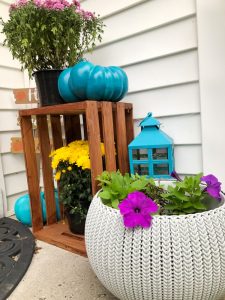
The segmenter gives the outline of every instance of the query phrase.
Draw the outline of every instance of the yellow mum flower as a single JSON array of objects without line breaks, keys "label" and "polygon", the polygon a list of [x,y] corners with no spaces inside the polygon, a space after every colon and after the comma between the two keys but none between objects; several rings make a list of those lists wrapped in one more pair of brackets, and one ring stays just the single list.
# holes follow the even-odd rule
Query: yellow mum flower
[{"label": "yellow mum flower", "polygon": [[101,152],[104,157],[105,154],[105,150],[104,143],[101,143],[100,148],[101,146]]},{"label": "yellow mum flower", "polygon": [[83,163],[82,167],[83,171],[85,169],[91,169],[90,160],[91,159],[87,160]]},{"label": "yellow mum flower", "polygon": [[57,181],[60,180],[61,174],[61,172],[59,171],[57,172],[56,173],[54,177],[56,181],[57,179]]},{"label": "yellow mum flower", "polygon": [[[52,168],[57,170],[57,169],[61,163],[60,167],[64,167],[64,163],[68,163],[70,165],[76,164],[77,166],[82,168],[83,169],[89,169],[91,168],[90,159],[89,146],[88,141],[78,140],[72,142],[66,146],[62,147],[51,152],[50,156],[52,159],[52,165],[51,163]],[[102,155],[105,155],[105,150],[104,145],[102,142],[100,145]],[[66,173],[66,169],[69,171],[73,170],[71,166],[67,167],[65,164],[65,169],[62,170],[63,173]],[[61,173],[56,176],[57,178],[61,176]]]}]

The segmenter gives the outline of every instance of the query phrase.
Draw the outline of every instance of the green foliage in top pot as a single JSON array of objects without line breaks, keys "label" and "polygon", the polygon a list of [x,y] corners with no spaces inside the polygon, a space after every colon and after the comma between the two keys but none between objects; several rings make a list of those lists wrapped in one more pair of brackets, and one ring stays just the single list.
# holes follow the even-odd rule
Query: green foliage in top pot
[{"label": "green foliage in top pot", "polygon": [[78,60],[82,58],[84,52],[92,50],[95,45],[96,41],[101,41],[101,35],[103,32],[103,24],[99,17],[90,12],[81,9],[79,1],[75,0],[71,3],[64,0],[19,0],[17,3],[10,6],[9,20],[4,22],[2,19],[3,31],[6,37],[4,44],[8,46],[14,58],[18,59],[22,65],[22,69],[27,69],[30,75],[36,71],[46,69],[62,69],[74,65]]}]

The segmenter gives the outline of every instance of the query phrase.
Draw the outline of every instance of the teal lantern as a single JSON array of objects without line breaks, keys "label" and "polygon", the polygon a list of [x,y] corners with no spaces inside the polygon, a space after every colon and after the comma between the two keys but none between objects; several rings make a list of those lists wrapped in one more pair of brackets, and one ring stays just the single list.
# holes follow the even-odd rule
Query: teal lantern
[{"label": "teal lantern", "polygon": [[160,122],[152,117],[152,113],[148,113],[147,117],[140,123],[141,129],[140,134],[128,145],[129,154],[130,170],[131,174],[147,175],[148,177],[167,179],[172,177],[170,175],[174,169],[173,146],[173,140],[166,134],[160,129]]}]

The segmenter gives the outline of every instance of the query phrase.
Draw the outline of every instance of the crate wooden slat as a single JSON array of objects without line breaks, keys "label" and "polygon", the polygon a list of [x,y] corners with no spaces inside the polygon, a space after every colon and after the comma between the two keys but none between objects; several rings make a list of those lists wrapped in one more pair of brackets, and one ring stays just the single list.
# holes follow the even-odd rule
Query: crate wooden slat
[{"label": "crate wooden slat", "polygon": [[[65,132],[66,144],[81,137],[81,131],[83,131],[84,136],[89,142],[91,165],[92,185],[92,191],[94,195],[99,188],[97,183],[96,178],[103,170],[103,166],[108,171],[119,169],[124,173],[129,171],[127,144],[132,139],[133,133],[132,104],[126,103],[117,103],[89,101],[79,102],[24,110],[20,110],[19,114],[21,119],[22,136],[26,166],[28,186],[31,202],[33,232],[37,238],[85,256],[85,247],[83,237],[78,237],[68,232],[67,228],[62,222],[56,223],[56,210],[54,198],[53,173],[51,169],[51,162],[49,155],[52,148],[50,145],[50,136],[52,140],[53,149],[57,149],[63,145],[63,132]],[[43,164],[43,174],[47,211],[47,224],[43,228],[39,190],[40,192],[36,160],[34,142],[35,138],[32,127],[31,116],[36,116],[39,135],[40,153]],[[101,154],[100,141],[105,143],[105,151],[104,164]],[[50,121],[51,126],[46,122],[49,115]],[[83,122],[79,121],[82,114]],[[60,122],[62,117],[65,122]],[[117,150],[115,155],[115,145]]]},{"label": "crate wooden slat", "polygon": [[32,224],[34,232],[39,230],[43,228],[42,213],[41,207],[40,196],[39,179],[37,165],[35,149],[35,145],[34,141],[32,125],[31,116],[21,118],[21,129],[22,133],[23,145],[25,159],[27,178],[29,193],[31,201]]},{"label": "crate wooden slat", "polygon": [[53,145],[54,149],[57,149],[63,146],[62,131],[61,127],[60,116],[58,115],[51,115],[50,117],[52,132]]},{"label": "crate wooden slat", "polygon": [[133,117],[133,110],[128,110],[130,111],[125,110],[126,129],[127,145],[128,146],[134,138],[134,134]]},{"label": "crate wooden slat", "polygon": [[80,140],[81,138],[80,118],[80,116],[78,115],[65,115],[64,118],[64,123],[65,133],[66,143],[68,144],[73,141],[76,140]]},{"label": "crate wooden slat", "polygon": [[116,121],[117,141],[118,162],[119,168],[122,174],[128,172],[129,168],[128,158],[127,139],[126,127],[125,110],[125,103],[118,103],[116,110]]},{"label": "crate wooden slat", "polygon": [[42,157],[43,180],[44,182],[44,192],[46,201],[47,217],[47,224],[50,225],[56,223],[56,210],[54,193],[53,172],[52,168],[51,167],[51,160],[49,156],[51,152],[49,135],[47,119],[47,116],[37,116],[37,126],[40,145],[40,149]]},{"label": "crate wooden slat", "polygon": [[114,136],[113,120],[112,107],[112,103],[108,102],[104,102],[102,105],[102,117],[103,133],[103,137],[105,149],[106,165],[106,169],[109,171],[116,171],[115,149]]},{"label": "crate wooden slat", "polygon": [[84,114],[82,114],[83,120],[83,127],[84,139],[87,139],[87,130],[86,115]]},{"label": "crate wooden slat", "polygon": [[101,174],[103,170],[101,151],[100,144],[101,140],[100,139],[100,130],[98,112],[97,103],[93,101],[94,102],[89,102],[87,105],[86,118],[87,126],[87,130],[89,145],[90,156],[91,164],[92,186],[92,193],[94,194],[97,192],[98,188],[96,179],[97,175]]},{"label": "crate wooden slat", "polygon": [[[80,114],[84,113],[86,111],[87,103],[92,102],[97,102],[95,101],[84,101],[82,102],[70,103],[43,107],[30,109],[20,110],[20,116],[41,115],[65,115],[70,114],[68,115]],[[132,110],[132,104],[128,103],[122,103],[123,104],[125,105],[125,109],[128,110]],[[116,110],[117,105],[121,103],[114,103],[112,104],[113,110]],[[99,102],[98,101],[97,106],[100,111],[103,102]]]}]

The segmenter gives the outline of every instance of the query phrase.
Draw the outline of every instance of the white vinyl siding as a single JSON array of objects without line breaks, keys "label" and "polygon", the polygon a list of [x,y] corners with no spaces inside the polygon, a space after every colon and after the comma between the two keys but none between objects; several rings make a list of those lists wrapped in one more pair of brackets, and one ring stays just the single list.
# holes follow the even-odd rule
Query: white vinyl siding
[{"label": "white vinyl siding", "polygon": [[[138,124],[146,116],[147,112],[153,112],[154,117],[158,118],[161,123],[161,128],[174,139],[175,167],[180,175],[195,174],[202,171],[215,173],[225,184],[224,166],[225,138],[221,131],[225,126],[223,115],[225,110],[224,93],[224,80],[225,76],[222,71],[225,61],[225,37],[223,28],[225,28],[224,3],[220,0],[209,0],[206,4],[204,0],[120,0],[113,1],[97,0],[84,0],[80,2],[83,8],[100,14],[106,26],[102,43],[97,45],[92,54],[87,54],[86,58],[97,64],[105,66],[116,65],[124,68],[129,78],[129,92],[123,101],[132,103],[134,107],[134,120],[135,134],[139,132]],[[0,179],[1,189],[3,193],[0,198],[7,199],[8,211],[12,211],[15,199],[27,191],[25,167],[22,155],[14,155],[10,153],[10,140],[12,136],[20,136],[20,129],[17,123],[17,112],[18,106],[14,104],[12,89],[28,86],[28,78],[20,70],[20,65],[14,60],[9,52],[2,44],[4,37],[0,34],[0,168],[2,172]],[[0,0],[0,11],[3,18],[7,17],[10,0]],[[219,146],[217,152],[216,144],[219,137]],[[27,106],[20,106],[21,110]],[[216,61],[216,72],[214,66]]]},{"label": "white vinyl siding", "polygon": [[161,0],[139,1],[118,1],[104,6],[101,0],[94,1],[87,0],[82,3],[85,8],[90,8],[98,12],[98,6],[101,6],[101,13],[106,26],[102,44],[98,45],[94,52],[85,56],[94,63],[107,66],[112,65],[123,67],[129,78],[129,93],[123,101],[132,103],[134,107],[134,119],[135,135],[139,132],[138,124],[150,111],[161,123],[161,129],[173,138],[174,142],[175,162],[175,168],[181,175],[197,173],[203,171],[202,159],[201,119],[200,106],[197,33],[195,0]]},{"label": "white vinyl siding", "polygon": [[[10,52],[3,44],[4,37],[1,33],[0,38],[0,218],[3,214],[2,207],[5,209],[4,214],[8,215],[12,214],[15,200],[21,195],[27,192],[27,183],[25,169],[24,159],[22,154],[11,154],[11,137],[17,136],[21,136],[20,129],[18,122],[18,109],[28,107],[25,105],[16,105],[12,89],[15,88],[24,88],[24,74],[20,69],[20,65],[18,61],[14,60]],[[0,13],[2,18],[6,20],[8,16],[9,3],[14,1],[0,1]]]}]

